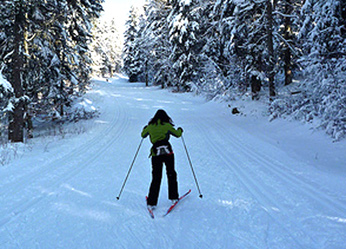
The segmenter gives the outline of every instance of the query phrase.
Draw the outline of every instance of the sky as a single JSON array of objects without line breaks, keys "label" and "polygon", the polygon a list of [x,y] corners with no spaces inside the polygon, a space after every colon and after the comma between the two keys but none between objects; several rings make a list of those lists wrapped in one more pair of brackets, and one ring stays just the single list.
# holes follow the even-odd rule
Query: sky
[{"label": "sky", "polygon": [[143,6],[145,2],[145,0],[106,0],[103,4],[104,11],[102,14],[101,18],[105,20],[111,20],[112,18],[116,18],[115,19],[118,24],[118,28],[121,30],[125,30],[125,23],[128,17],[130,8],[132,5],[135,6]]}]

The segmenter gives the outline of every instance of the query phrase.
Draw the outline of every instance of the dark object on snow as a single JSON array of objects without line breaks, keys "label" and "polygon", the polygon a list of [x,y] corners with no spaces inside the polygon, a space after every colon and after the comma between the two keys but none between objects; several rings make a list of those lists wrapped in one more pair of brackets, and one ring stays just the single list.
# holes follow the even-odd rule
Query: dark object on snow
[{"label": "dark object on snow", "polygon": [[133,75],[133,74],[129,76],[129,82],[134,83],[134,82],[138,82],[138,76],[137,75]]},{"label": "dark object on snow", "polygon": [[235,114],[240,114],[240,112],[237,108],[233,108],[232,110],[232,114],[237,115]]},{"label": "dark object on snow", "polygon": [[291,95],[299,94],[303,91],[294,91],[290,93],[292,94]]}]

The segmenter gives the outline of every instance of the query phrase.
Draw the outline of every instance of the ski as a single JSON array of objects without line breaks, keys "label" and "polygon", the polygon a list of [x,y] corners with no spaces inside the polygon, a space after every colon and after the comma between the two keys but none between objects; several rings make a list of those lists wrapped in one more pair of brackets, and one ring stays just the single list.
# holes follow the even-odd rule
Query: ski
[{"label": "ski", "polygon": [[[155,218],[154,213],[152,208],[149,208],[147,205],[147,209],[151,218],[154,219]],[[148,197],[146,195],[146,201]]]},{"label": "ski", "polygon": [[178,201],[170,206],[170,207],[163,216],[167,216],[174,208],[179,202],[189,194],[191,193],[191,188],[190,190],[180,197],[179,197]]},{"label": "ski", "polygon": [[152,209],[148,207],[147,209],[148,209],[149,214],[152,219],[156,218],[155,217]]}]

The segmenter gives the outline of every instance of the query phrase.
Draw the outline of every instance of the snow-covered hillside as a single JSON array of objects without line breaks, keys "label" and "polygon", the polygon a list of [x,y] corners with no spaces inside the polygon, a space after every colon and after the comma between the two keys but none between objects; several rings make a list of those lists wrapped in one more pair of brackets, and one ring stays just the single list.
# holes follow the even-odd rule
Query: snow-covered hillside
[{"label": "snow-covered hillside", "polygon": [[[231,109],[224,103],[207,102],[202,98],[186,93],[174,93],[154,87],[146,88],[142,83],[128,84],[126,79],[119,77],[110,82],[95,79],[93,89],[85,96],[102,112],[98,118],[78,123],[81,133],[52,136],[42,136],[32,139],[28,145],[18,148],[18,155],[10,164],[0,167],[0,248],[208,248],[334,248],[346,248],[346,142],[333,143],[323,132],[313,132],[307,127],[296,123],[279,120],[269,123],[259,112],[245,115],[231,115]],[[193,192],[167,216],[161,217],[170,204],[167,198],[167,184],[164,176],[155,220],[148,215],[145,204],[151,173],[149,154],[150,143],[148,139],[144,141],[120,201],[117,196],[141,139],[140,132],[159,107],[165,109],[177,126],[184,127],[184,136],[204,198],[199,198],[181,139],[171,138],[176,158],[180,194],[191,188]],[[245,103],[242,111],[248,112]]]}]

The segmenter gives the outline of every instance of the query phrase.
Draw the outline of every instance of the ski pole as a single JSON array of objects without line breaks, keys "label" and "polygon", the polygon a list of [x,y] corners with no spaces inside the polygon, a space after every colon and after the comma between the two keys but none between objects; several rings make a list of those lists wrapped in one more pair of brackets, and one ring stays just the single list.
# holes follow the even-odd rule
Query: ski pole
[{"label": "ski pole", "polygon": [[183,136],[181,136],[182,140],[186,153],[191,169],[193,174],[196,185],[199,192],[199,197],[202,198],[203,196],[200,190],[196,175],[192,165],[192,163],[187,149]]},{"label": "ski pole", "polygon": [[136,158],[140,149],[141,146],[144,139],[145,138],[142,138],[139,145],[134,157],[130,167],[128,171],[125,179],[122,186],[118,196],[117,195],[117,200],[119,200],[124,188],[129,176],[133,166]]}]

